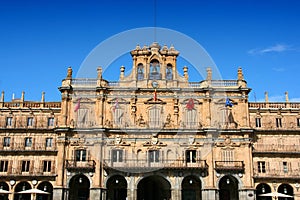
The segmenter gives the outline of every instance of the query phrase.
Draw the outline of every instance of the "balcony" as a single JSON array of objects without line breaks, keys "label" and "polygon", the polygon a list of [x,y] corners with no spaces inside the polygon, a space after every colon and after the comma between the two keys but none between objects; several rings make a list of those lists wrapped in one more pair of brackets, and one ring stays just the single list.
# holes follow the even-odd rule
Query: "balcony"
[{"label": "balcony", "polygon": [[253,153],[259,153],[263,154],[270,153],[280,153],[287,154],[285,153],[294,154],[300,154],[299,148],[300,150],[300,145],[290,145],[272,144],[254,144],[253,149]]},{"label": "balcony", "polygon": [[290,108],[294,108],[299,109],[300,107],[300,103],[293,103],[285,102],[279,103],[275,102],[277,103],[270,102],[266,103],[267,102],[261,102],[255,103],[251,102],[250,104],[249,102],[249,108],[268,108],[275,109]]},{"label": "balcony", "polygon": [[126,161],[122,162],[114,162],[110,159],[106,159],[105,162],[105,167],[108,168],[113,168],[122,170],[129,169],[133,169],[131,170],[138,169],[146,169],[150,170],[161,169],[201,169],[206,170],[208,167],[206,160],[196,160],[196,162],[185,162],[187,161],[181,159],[173,160],[166,160],[155,162],[151,162],[148,160],[126,159]]},{"label": "balcony", "polygon": [[81,171],[94,172],[95,170],[96,162],[93,160],[82,161],[70,160],[66,160],[66,167],[68,171],[78,171],[83,172]]},{"label": "balcony", "polygon": [[50,147],[46,147],[46,144],[44,143],[33,143],[32,146],[25,146],[25,144],[23,143],[12,143],[8,146],[6,146],[0,145],[0,154],[4,154],[20,152],[27,153],[36,153],[36,152],[40,153],[44,153],[56,155],[57,153],[57,149],[56,144],[54,144]]},{"label": "balcony", "polygon": [[254,178],[277,179],[299,179],[300,177],[300,169],[291,169],[287,170],[269,169],[265,169],[263,173],[261,169],[259,172],[258,168],[255,168],[254,171]]},{"label": "balcony", "polygon": [[215,170],[220,171],[244,171],[244,162],[242,161],[215,161]]},{"label": "balcony", "polygon": [[51,178],[52,176],[52,178],[56,177],[55,167],[52,167],[51,171],[47,172],[45,172],[44,173],[43,168],[33,168],[26,172],[21,170],[21,165],[20,167],[14,168],[9,168],[8,171],[4,172],[0,172],[0,177],[6,178],[13,177],[27,178],[34,177],[42,177],[47,178],[45,177]]}]

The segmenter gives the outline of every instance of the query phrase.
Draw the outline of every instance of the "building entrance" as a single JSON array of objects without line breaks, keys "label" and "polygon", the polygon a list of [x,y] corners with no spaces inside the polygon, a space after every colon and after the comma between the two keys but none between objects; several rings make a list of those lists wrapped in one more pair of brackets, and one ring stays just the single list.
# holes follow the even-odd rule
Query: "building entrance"
[{"label": "building entrance", "polygon": [[171,199],[171,189],[170,191],[171,186],[169,182],[167,180],[160,176],[155,176],[150,176],[145,178],[140,181],[138,185],[137,196],[137,200],[167,200]]}]

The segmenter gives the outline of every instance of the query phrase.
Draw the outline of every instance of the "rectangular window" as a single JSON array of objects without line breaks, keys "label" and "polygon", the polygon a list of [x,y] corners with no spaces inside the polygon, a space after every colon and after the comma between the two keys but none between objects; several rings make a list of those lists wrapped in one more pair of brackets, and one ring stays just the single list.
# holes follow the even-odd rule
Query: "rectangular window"
[{"label": "rectangular window", "polygon": [[255,123],[256,127],[261,127],[261,118],[255,118]]},{"label": "rectangular window", "polygon": [[76,161],[86,161],[86,159],[87,155],[86,150],[77,150],[76,149],[75,154],[76,158],[75,156]]},{"label": "rectangular window", "polygon": [[300,127],[300,118],[297,118],[297,127]]},{"label": "rectangular window", "polygon": [[258,173],[265,173],[266,172],[265,165],[265,161],[259,161],[258,164]]},{"label": "rectangular window", "polygon": [[53,139],[54,138],[46,138],[46,147],[52,147],[53,143],[52,145]]},{"label": "rectangular window", "polygon": [[153,106],[149,111],[149,126],[152,128],[156,128],[160,127],[162,119],[161,118],[161,109],[159,107],[155,106]]},{"label": "rectangular window", "polygon": [[3,146],[6,147],[10,147],[10,142],[11,138],[9,137],[4,137],[3,142]]},{"label": "rectangular window", "polygon": [[276,118],[276,126],[277,128],[281,128],[282,126],[282,122],[281,118]]},{"label": "rectangular window", "polygon": [[113,150],[112,153],[112,158],[113,162],[122,162],[123,160],[123,150]]},{"label": "rectangular window", "polygon": [[8,168],[8,161],[2,161],[4,160],[0,161],[0,172],[7,172]]},{"label": "rectangular window", "polygon": [[22,161],[22,172],[29,172],[30,166],[30,161]]},{"label": "rectangular window", "polygon": [[186,162],[189,163],[195,163],[196,161],[196,150],[187,150],[186,153]]},{"label": "rectangular window", "polygon": [[149,162],[159,162],[159,151],[157,150],[150,150],[149,153]]},{"label": "rectangular window", "polygon": [[43,172],[51,172],[51,161],[43,161]]},{"label": "rectangular window", "polygon": [[12,117],[7,117],[6,120],[6,126],[12,126]]},{"label": "rectangular window", "polygon": [[283,169],[284,173],[287,173],[288,172],[288,168],[287,163],[286,161],[283,161]]},{"label": "rectangular window", "polygon": [[222,161],[234,161],[234,151],[232,150],[223,150],[222,153]]},{"label": "rectangular window", "polygon": [[54,126],[54,118],[53,117],[49,117],[48,120],[48,126]]},{"label": "rectangular window", "polygon": [[32,147],[32,138],[30,137],[26,137],[25,140],[25,147]]},{"label": "rectangular window", "polygon": [[27,120],[27,126],[33,126],[33,117],[28,117]]}]

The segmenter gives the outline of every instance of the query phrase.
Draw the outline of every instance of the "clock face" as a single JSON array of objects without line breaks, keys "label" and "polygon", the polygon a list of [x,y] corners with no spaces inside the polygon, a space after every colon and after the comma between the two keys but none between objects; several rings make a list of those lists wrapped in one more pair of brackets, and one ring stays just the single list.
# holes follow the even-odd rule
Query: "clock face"
[{"label": "clock face", "polygon": [[152,82],[152,87],[155,88],[157,88],[158,87],[158,83],[155,81]]}]

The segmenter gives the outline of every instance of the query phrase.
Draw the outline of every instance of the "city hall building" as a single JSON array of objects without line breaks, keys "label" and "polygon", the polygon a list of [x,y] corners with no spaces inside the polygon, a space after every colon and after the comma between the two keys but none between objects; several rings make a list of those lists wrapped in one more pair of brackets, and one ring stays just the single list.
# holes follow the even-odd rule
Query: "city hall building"
[{"label": "city hall building", "polygon": [[[196,82],[189,82],[188,67],[176,66],[179,53],[173,46],[169,47],[154,43],[149,46],[137,47],[130,52],[132,57],[132,69],[130,75],[125,75],[125,67],[120,68],[119,81],[108,81],[102,75],[102,67],[95,69],[96,78],[73,78],[71,67],[67,69],[67,74],[60,87],[61,100],[57,102],[46,102],[43,93],[40,101],[27,101],[23,92],[20,99],[7,100],[3,91],[0,100],[0,200],[22,200],[36,199],[41,200],[208,200],[271,200],[273,194],[278,199],[300,199],[300,103],[290,103],[286,93],[286,102],[269,102],[267,94],[265,102],[248,102],[248,96],[251,90],[247,85],[241,68],[234,72],[232,80],[213,80],[213,71],[209,67],[205,78]],[[183,74],[178,73],[178,67],[183,68]]]}]

